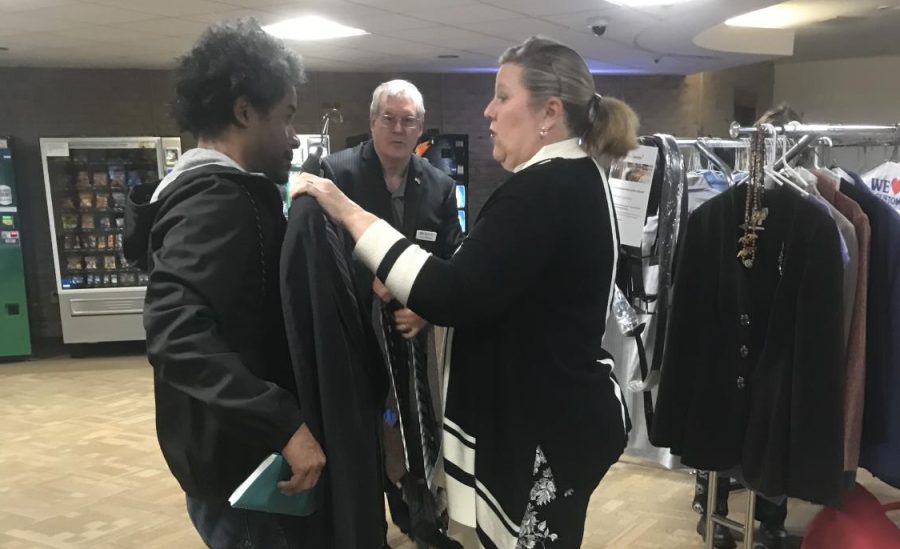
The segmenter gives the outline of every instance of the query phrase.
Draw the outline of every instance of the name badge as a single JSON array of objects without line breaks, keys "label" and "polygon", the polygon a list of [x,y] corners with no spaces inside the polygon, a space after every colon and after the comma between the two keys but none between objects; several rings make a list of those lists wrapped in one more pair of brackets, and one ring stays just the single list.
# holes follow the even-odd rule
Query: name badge
[{"label": "name badge", "polygon": [[430,231],[418,230],[416,233],[416,239],[418,240],[430,242],[435,242],[437,237],[437,233]]}]

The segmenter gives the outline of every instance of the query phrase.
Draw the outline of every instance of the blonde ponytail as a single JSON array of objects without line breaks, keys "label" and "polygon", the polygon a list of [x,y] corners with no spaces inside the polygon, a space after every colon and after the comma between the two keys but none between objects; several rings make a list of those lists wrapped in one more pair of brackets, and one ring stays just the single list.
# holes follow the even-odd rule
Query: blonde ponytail
[{"label": "blonde ponytail", "polygon": [[583,138],[583,145],[588,154],[596,158],[604,156],[612,158],[620,158],[638,146],[637,131],[639,124],[638,116],[629,105],[618,99],[606,96],[601,98],[596,95],[595,105],[589,109],[590,124]]}]

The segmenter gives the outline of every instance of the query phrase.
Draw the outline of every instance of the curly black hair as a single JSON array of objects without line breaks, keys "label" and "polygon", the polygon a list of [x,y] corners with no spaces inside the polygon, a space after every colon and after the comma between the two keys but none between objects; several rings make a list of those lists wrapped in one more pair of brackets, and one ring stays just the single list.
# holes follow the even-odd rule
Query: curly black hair
[{"label": "curly black hair", "polygon": [[301,57],[286,47],[282,42],[266,33],[253,18],[215,24],[207,29],[188,53],[180,58],[176,74],[175,96],[173,115],[180,129],[198,136],[215,137],[234,122],[233,110],[234,102],[243,95],[260,112],[267,113],[283,98],[289,89],[305,81]]}]

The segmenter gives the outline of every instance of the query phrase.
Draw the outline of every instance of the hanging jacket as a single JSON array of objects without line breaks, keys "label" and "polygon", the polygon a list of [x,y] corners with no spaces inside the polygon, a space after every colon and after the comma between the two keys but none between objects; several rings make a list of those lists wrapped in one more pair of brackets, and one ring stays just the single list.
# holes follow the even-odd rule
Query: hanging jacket
[{"label": "hanging jacket", "polygon": [[788,495],[819,503],[834,503],[842,493],[843,449],[842,442],[844,360],[841,311],[842,267],[836,226],[828,215],[784,187],[766,191],[765,198],[769,213],[760,238],[756,261],[751,270],[743,267],[736,257],[748,186],[731,188],[692,212],[678,258],[673,308],[651,441],[680,455],[684,464],[698,469],[724,471],[739,465],[751,488],[767,496]]},{"label": "hanging jacket", "polygon": [[352,283],[352,265],[346,235],[328,222],[322,210],[311,197],[300,197],[292,203],[281,261],[281,289],[289,348],[297,373],[297,384],[306,423],[324,451],[327,463],[317,487],[318,510],[314,516],[326,537],[316,542],[305,540],[312,547],[343,549],[381,548],[384,541],[384,515],[380,450],[377,437],[385,394],[385,379],[371,325],[365,322]]}]

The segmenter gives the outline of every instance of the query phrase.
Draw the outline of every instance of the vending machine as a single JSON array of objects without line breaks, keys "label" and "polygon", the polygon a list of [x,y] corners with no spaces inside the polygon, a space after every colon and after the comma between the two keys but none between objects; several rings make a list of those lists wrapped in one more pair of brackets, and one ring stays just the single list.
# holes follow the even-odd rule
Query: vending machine
[{"label": "vending machine", "polygon": [[129,190],[138,185],[157,181],[173,168],[181,154],[180,138],[136,137],[132,138],[45,138],[40,140],[64,343],[69,344],[144,340],[145,336],[142,320],[143,304],[149,276],[124,258],[123,251],[125,201]]},{"label": "vending machine", "polygon": [[434,166],[454,179],[456,186],[457,211],[460,224],[463,233],[467,233],[469,228],[468,187],[469,180],[468,157],[468,136],[464,134],[440,134],[418,145],[415,153],[429,160]]},{"label": "vending machine", "polygon": [[31,355],[31,344],[23,258],[21,243],[21,226],[19,218],[12,152],[9,139],[0,137],[0,357],[16,357]]}]

